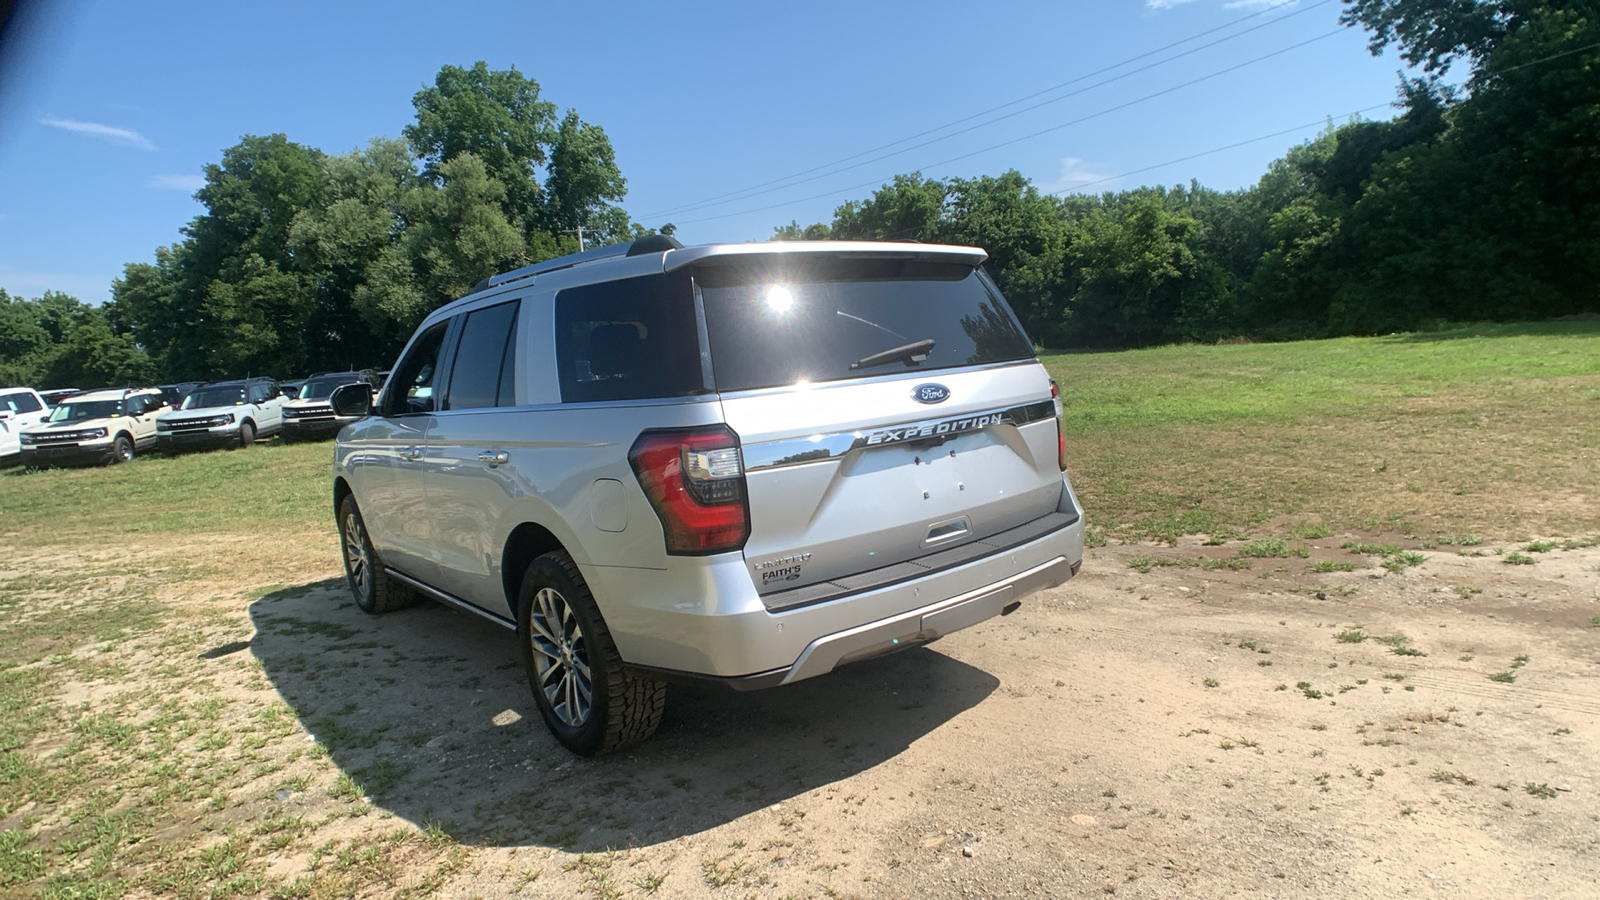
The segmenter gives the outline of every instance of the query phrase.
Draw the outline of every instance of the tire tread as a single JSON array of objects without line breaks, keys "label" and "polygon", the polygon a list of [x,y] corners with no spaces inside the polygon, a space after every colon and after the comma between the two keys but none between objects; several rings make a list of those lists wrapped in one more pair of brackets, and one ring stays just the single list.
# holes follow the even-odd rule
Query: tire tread
[{"label": "tire tread", "polygon": [[[416,601],[416,593],[408,586],[387,574],[381,560],[371,543],[370,535],[353,496],[348,496],[341,502],[338,514],[338,523],[341,559],[343,558],[344,526],[347,506],[353,510],[362,523],[363,539],[368,557],[369,577],[372,588],[371,601],[364,606],[356,596],[357,606],[365,612],[375,615],[391,612],[413,605]],[[356,592],[351,584],[352,596]],[[349,579],[347,568],[347,584]]]},{"label": "tire tread", "polygon": [[576,596],[568,598],[568,603],[583,603],[593,621],[588,626],[587,648],[592,671],[606,673],[606,710],[595,708],[591,714],[605,715],[605,734],[591,755],[607,755],[645,740],[653,735],[659,725],[665,708],[667,683],[633,675],[628,672],[588,587],[575,562],[565,550],[557,550],[544,554],[533,561],[534,566],[546,560],[560,568],[577,591]]}]

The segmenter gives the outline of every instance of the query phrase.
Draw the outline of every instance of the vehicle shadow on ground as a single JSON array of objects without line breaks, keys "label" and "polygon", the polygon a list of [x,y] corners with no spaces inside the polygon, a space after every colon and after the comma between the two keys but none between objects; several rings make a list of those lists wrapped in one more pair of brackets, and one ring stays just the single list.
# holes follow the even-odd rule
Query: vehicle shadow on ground
[{"label": "vehicle shadow on ground", "polygon": [[257,633],[248,645],[272,684],[341,770],[362,786],[375,805],[417,824],[440,823],[463,843],[559,846],[578,852],[655,842],[700,832],[882,764],[917,740],[980,702],[998,687],[998,679],[928,647],[847,666],[828,676],[769,691],[741,693],[717,687],[671,687],[664,722],[653,739],[615,756],[592,760],[575,757],[553,741],[539,716],[523,674],[513,634],[481,619],[424,601],[409,609],[376,618],[359,612],[340,579],[268,593],[248,608]]}]

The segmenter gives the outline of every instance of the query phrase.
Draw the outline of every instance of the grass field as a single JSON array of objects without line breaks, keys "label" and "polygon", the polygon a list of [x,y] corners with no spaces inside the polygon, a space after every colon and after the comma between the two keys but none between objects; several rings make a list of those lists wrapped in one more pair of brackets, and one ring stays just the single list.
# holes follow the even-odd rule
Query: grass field
[{"label": "grass field", "polygon": [[1466,327],[1442,332],[1276,344],[1171,347],[1118,353],[1053,355],[1044,359],[1067,397],[1069,466],[1093,523],[1116,536],[1160,539],[1186,533],[1252,533],[1283,517],[1315,517],[1335,528],[1416,534],[1475,531],[1513,541],[1532,535],[1590,532],[1600,523],[1600,377],[1600,321]]},{"label": "grass field", "polygon": [[[242,451],[147,459],[108,469],[0,473],[0,768],[0,896],[114,897],[126,894],[344,896],[406,870],[411,895],[427,895],[462,863],[446,828],[401,828],[364,799],[394,773],[341,771],[332,742],[356,740],[331,723],[314,741],[291,726],[307,712],[284,704],[246,647],[260,618],[245,610],[340,576],[329,496],[330,444],[268,444]],[[1466,328],[1438,333],[1284,344],[1173,347],[1120,353],[1052,355],[1044,359],[1067,397],[1069,466],[1097,537],[1165,540],[1196,533],[1275,540],[1322,528],[1421,546],[1468,534],[1509,541],[1600,534],[1600,322]],[[325,803],[313,817],[245,818],[265,798],[319,791]],[[313,875],[271,878],[265,861],[291,852],[310,858]]]}]

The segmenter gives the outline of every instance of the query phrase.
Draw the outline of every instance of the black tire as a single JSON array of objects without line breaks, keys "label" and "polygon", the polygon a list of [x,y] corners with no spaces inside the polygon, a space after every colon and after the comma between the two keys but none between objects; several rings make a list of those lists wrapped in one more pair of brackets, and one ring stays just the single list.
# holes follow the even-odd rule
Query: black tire
[{"label": "black tire", "polygon": [[115,439],[111,461],[112,465],[131,461],[134,457],[135,453],[133,441],[126,435],[118,435]]},{"label": "black tire", "polygon": [[251,447],[254,443],[255,439],[255,429],[252,423],[246,421],[241,424],[238,432],[239,440],[238,448],[243,449]]},{"label": "black tire", "polygon": [[[582,757],[607,754],[649,738],[658,727],[665,704],[666,684],[627,673],[591,593],[572,558],[562,550],[536,557],[524,574],[518,596],[518,638],[524,665],[536,703],[551,732],[561,744]],[[587,670],[588,706],[583,709],[583,671]]]},{"label": "black tire", "polygon": [[381,559],[373,548],[358,507],[352,496],[347,496],[340,504],[338,518],[341,552],[344,561],[347,581],[357,606],[363,611],[374,615],[389,612],[411,605],[415,600],[414,592],[386,573]]}]

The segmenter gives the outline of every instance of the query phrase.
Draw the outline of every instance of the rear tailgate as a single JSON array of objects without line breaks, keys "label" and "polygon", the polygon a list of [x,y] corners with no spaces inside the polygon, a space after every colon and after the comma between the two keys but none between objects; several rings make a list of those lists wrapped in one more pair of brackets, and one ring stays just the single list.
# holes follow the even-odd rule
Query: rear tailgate
[{"label": "rear tailgate", "polygon": [[[757,588],[764,594],[875,572],[861,587],[915,576],[927,570],[910,561],[936,556],[945,564],[995,551],[985,540],[1055,512],[1063,489],[1057,461],[1057,434],[1047,375],[1037,363],[945,374],[940,380],[952,396],[935,411],[910,399],[919,379],[829,385],[777,397],[725,399],[725,420],[742,438],[752,530],[744,552]],[[789,594],[782,605],[827,597],[832,591]],[[910,566],[900,573],[879,571],[897,564]],[[795,430],[801,420],[812,427]]]},{"label": "rear tailgate", "polygon": [[770,609],[786,608],[896,581],[996,551],[1011,537],[1038,536],[1040,520],[1054,515],[1062,496],[1057,427],[1048,376],[992,283],[969,265],[888,265],[837,260],[828,264],[698,272],[717,387],[722,396],[724,420],[740,437],[751,525],[744,552],[753,582]]}]

